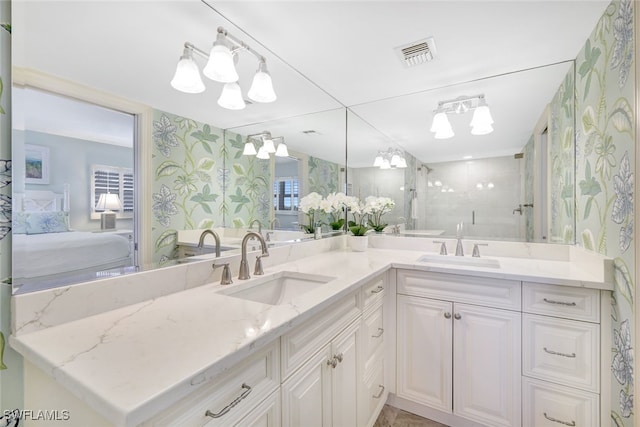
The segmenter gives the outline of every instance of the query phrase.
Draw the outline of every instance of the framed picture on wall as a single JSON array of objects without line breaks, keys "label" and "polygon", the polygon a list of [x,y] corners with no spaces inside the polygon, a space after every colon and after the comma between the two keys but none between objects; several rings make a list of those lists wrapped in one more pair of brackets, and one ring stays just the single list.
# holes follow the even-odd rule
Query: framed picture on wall
[{"label": "framed picture on wall", "polygon": [[25,144],[25,183],[30,184],[49,184],[49,148],[47,147],[35,145]]}]

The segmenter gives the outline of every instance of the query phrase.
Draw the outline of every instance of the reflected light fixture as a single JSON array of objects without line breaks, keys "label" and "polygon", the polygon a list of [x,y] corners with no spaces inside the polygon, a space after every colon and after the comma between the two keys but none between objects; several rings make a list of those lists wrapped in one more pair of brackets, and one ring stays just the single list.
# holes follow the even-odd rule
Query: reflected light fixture
[{"label": "reflected light fixture", "polygon": [[224,108],[234,110],[244,109],[246,105],[238,82],[239,78],[235,65],[240,51],[246,51],[258,58],[258,67],[247,95],[250,100],[259,103],[270,103],[277,99],[270,74],[267,69],[266,59],[242,41],[229,34],[224,28],[218,26],[216,39],[209,53],[198,48],[189,42],[184,42],[184,49],[177,66],[171,85],[177,90],[187,93],[199,93],[204,91],[205,87],[200,76],[198,65],[193,57],[194,53],[208,61],[202,72],[209,79],[225,84],[217,104]]},{"label": "reflected light fixture", "polygon": [[376,156],[373,163],[373,167],[379,167],[380,169],[403,168],[407,168],[407,163],[402,150],[390,148],[385,151],[379,151]]},{"label": "reflected light fixture", "polygon": [[[265,160],[270,159],[270,154],[280,157],[289,157],[288,149],[284,141],[284,137],[272,137],[270,132],[266,131],[258,134],[247,135],[242,155],[254,155],[259,159],[263,159]],[[256,150],[254,142],[261,143],[263,144]],[[278,146],[275,148],[275,141],[278,141]]]},{"label": "reflected light fixture", "polygon": [[492,124],[494,123],[488,106],[485,99],[484,94],[472,96],[462,96],[452,100],[444,101],[439,102],[432,123],[430,130],[436,139],[447,139],[453,137],[455,134],[449,121],[447,114],[463,114],[469,111],[473,110],[474,114],[470,123],[472,135],[485,135],[491,133],[493,130]]}]

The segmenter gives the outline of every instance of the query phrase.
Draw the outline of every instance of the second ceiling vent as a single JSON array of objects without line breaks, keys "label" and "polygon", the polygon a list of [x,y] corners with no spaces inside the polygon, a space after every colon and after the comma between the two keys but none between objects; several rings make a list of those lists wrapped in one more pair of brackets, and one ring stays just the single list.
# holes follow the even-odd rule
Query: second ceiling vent
[{"label": "second ceiling vent", "polygon": [[422,64],[430,61],[434,58],[436,51],[435,43],[433,37],[431,37],[406,45],[395,48],[395,50],[406,67],[410,67]]}]

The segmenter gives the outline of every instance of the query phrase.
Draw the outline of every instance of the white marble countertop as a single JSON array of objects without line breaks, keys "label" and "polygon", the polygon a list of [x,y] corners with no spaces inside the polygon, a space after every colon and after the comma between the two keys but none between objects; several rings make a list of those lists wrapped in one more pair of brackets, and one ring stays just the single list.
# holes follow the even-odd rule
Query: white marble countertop
[{"label": "white marble countertop", "polygon": [[[322,253],[296,261],[265,268],[265,275],[283,271],[294,271],[333,276],[334,280],[297,298],[290,304],[272,306],[218,294],[222,287],[216,282],[138,303],[44,329],[11,337],[11,345],[29,361],[53,377],[77,396],[116,425],[130,426],[139,424],[189,394],[199,386],[261,347],[299,324],[378,274],[394,267],[584,287],[611,289],[611,283],[584,270],[576,262],[499,257],[500,268],[496,268],[416,262],[425,251],[369,248],[366,252],[352,252],[346,249]],[[234,278],[234,286],[245,282]]]}]

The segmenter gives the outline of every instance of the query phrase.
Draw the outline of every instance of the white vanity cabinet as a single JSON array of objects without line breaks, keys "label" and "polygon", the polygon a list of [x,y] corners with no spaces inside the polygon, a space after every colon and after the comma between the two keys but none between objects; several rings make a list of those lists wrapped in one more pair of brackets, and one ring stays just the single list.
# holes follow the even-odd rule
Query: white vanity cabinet
[{"label": "white vanity cabinet", "polygon": [[[499,426],[519,426],[521,422],[521,312],[521,283],[516,281],[405,270],[396,270],[397,294],[397,322],[396,326],[397,354],[396,392],[397,396],[433,409],[484,425]],[[445,419],[440,422],[451,422],[453,418]]]},{"label": "white vanity cabinet", "polygon": [[[544,427],[561,425],[594,427],[607,424],[609,392],[603,393],[603,388],[608,389],[608,368],[610,362],[607,350],[611,348],[608,332],[610,328],[609,317],[604,315],[610,303],[609,292],[597,290],[523,282],[523,336],[528,337],[523,342],[523,427]],[[601,401],[602,410],[607,412],[601,415]]]}]

